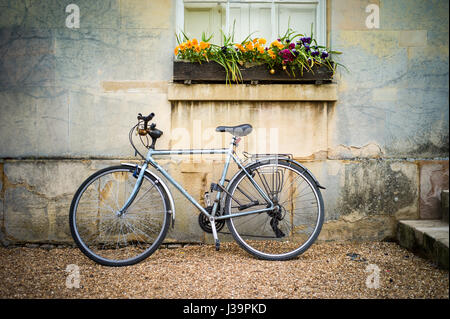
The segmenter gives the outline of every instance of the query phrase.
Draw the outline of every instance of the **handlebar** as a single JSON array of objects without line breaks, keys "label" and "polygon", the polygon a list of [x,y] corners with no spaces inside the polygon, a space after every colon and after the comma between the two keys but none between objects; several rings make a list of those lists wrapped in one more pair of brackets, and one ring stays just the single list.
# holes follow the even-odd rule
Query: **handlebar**
[{"label": "handlebar", "polygon": [[152,139],[152,143],[150,147],[150,148],[154,149],[156,141],[163,133],[161,130],[156,129],[156,123],[152,123],[149,128],[148,126],[148,122],[152,120],[155,115],[152,111],[148,116],[144,116],[140,113],[138,113],[138,118],[137,116],[138,121],[142,121],[145,123],[144,124],[143,128],[137,128],[139,135],[140,135],[144,136],[148,134]]},{"label": "handlebar", "polygon": [[147,127],[147,123],[152,120],[155,115],[153,112],[148,115],[149,116],[144,116],[140,113],[138,113],[138,115],[137,119],[139,120],[143,120],[144,122],[144,126],[145,130]]}]

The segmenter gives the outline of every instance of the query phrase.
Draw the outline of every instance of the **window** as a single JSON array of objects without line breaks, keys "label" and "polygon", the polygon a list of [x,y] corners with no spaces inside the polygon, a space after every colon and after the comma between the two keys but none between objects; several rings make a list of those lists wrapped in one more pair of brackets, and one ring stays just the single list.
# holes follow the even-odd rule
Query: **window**
[{"label": "window", "polygon": [[288,27],[300,33],[310,34],[312,24],[314,35],[320,45],[326,45],[326,0],[246,0],[219,0],[215,1],[207,0],[176,0],[176,10],[177,34],[182,30],[191,38],[195,37],[200,39],[203,31],[213,36],[212,42],[222,44],[221,30],[229,34],[235,24],[235,42],[240,42],[248,35],[253,32],[252,37],[263,37],[270,41],[285,33]]}]

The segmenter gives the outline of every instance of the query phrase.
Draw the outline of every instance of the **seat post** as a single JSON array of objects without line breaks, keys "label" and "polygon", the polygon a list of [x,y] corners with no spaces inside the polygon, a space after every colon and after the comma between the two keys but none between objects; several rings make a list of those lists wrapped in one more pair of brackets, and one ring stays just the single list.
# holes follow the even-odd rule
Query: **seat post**
[{"label": "seat post", "polygon": [[233,152],[235,147],[237,146],[237,141],[241,140],[240,139],[239,137],[235,136],[233,136],[231,140],[230,147],[230,151],[232,151]]}]

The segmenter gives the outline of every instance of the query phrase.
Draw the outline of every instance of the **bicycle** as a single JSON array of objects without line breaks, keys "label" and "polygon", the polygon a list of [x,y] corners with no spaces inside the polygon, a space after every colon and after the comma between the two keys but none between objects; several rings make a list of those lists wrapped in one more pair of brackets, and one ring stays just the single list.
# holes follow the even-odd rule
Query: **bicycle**
[{"label": "bicycle", "polygon": [[[242,248],[257,258],[268,260],[288,260],[296,257],[308,249],[319,235],[324,220],[324,206],[320,189],[324,189],[310,171],[287,154],[249,154],[244,151],[244,156],[251,159],[249,163],[241,161],[236,152],[240,139],[252,132],[252,126],[248,124],[233,126],[218,126],[215,131],[231,133],[232,137],[228,148],[214,149],[155,150],[155,143],[164,133],[153,124],[148,125],[155,115],[142,116],[139,112],[138,123],[131,128],[129,138],[132,147],[143,159],[142,165],[126,163],[101,169],[86,179],[75,193],[70,208],[69,220],[72,237],[81,251],[92,260],[105,266],[126,266],[136,264],[154,253],[163,241],[171,224],[175,223],[175,204],[171,193],[166,183],[159,175],[149,170],[149,164],[154,168],[179,191],[200,211],[198,222],[203,230],[213,235],[216,251],[220,248],[218,234],[226,224],[234,239]],[[199,204],[152,156],[159,155],[166,156],[176,154],[222,154],[226,156],[222,173],[218,183],[212,183],[210,191],[205,193],[206,208]],[[134,131],[148,151],[146,156],[140,153],[132,140]],[[230,180],[225,179],[232,159],[239,169]]]}]

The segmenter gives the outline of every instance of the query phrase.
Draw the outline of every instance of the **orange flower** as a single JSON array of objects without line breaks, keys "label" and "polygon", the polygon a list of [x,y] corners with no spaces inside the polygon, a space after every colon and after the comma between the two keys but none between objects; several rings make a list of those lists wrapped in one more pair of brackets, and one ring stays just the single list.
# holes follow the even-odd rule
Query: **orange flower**
[{"label": "orange flower", "polygon": [[210,44],[207,42],[205,42],[201,41],[200,44],[200,48],[203,50],[210,47]]},{"label": "orange flower", "polygon": [[253,43],[251,42],[247,42],[245,45],[246,49],[251,51],[252,50],[254,49]]},{"label": "orange flower", "polygon": [[200,46],[198,45],[194,45],[194,51],[196,52],[200,52],[201,50]]},{"label": "orange flower", "polygon": [[275,52],[274,54],[273,50],[270,49],[267,51],[269,55],[272,59],[275,59],[276,57]]},{"label": "orange flower", "polygon": [[234,45],[242,52],[246,52],[245,46],[244,48],[241,44],[238,43]]},{"label": "orange flower", "polygon": [[192,44],[195,45],[193,46],[198,45],[198,41],[195,37],[193,40],[192,38]]},{"label": "orange flower", "polygon": [[177,55],[178,55],[179,50],[180,46],[177,46],[174,50],[174,54]]},{"label": "orange flower", "polygon": [[188,49],[192,48],[193,44],[191,41],[192,40],[188,40],[186,44],[186,46]]},{"label": "orange flower", "polygon": [[259,53],[263,54],[264,52],[264,48],[263,47],[259,47],[258,45],[257,49]]}]

